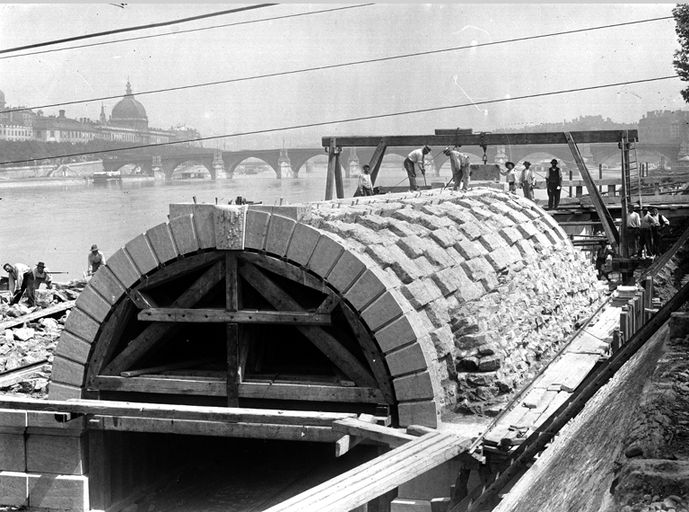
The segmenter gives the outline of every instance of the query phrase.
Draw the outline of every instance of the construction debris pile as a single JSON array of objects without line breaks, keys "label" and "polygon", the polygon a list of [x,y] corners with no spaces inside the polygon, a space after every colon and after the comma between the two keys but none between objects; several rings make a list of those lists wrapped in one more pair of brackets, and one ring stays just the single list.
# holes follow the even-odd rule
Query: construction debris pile
[{"label": "construction debris pile", "polygon": [[37,313],[51,306],[63,302],[75,300],[86,284],[84,280],[76,280],[65,284],[55,283],[52,293],[43,293],[47,300],[39,301],[39,305],[29,308],[23,302],[10,306],[4,297],[0,295],[0,393],[9,394],[25,394],[35,398],[42,398],[46,396],[54,350],[68,314],[69,310],[27,321],[5,328],[5,324],[14,323],[23,317]]},{"label": "construction debris pile", "polygon": [[556,350],[578,326],[578,322],[593,312],[608,288],[596,279],[596,272],[583,254],[576,250],[558,224],[534,203],[515,196],[478,188],[465,193],[397,195],[391,200],[352,204],[322,203],[305,214],[301,220],[329,233],[342,245],[358,255],[371,271],[380,273],[389,288],[399,291],[398,300],[407,302],[407,322],[427,339],[429,366],[445,412],[496,414],[513,391],[551,359]]}]

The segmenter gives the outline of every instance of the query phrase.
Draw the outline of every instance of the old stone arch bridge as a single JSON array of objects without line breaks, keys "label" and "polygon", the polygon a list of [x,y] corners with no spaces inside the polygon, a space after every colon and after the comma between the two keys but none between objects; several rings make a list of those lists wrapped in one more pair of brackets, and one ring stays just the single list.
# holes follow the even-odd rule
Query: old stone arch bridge
[{"label": "old stone arch bridge", "polygon": [[[183,163],[195,163],[204,166],[213,180],[219,177],[218,169],[224,169],[225,176],[231,179],[237,167],[249,158],[260,159],[272,169],[278,179],[283,177],[283,164],[288,164],[292,171],[292,177],[298,177],[300,171],[307,162],[315,157],[325,155],[324,148],[298,148],[230,151],[220,151],[209,148],[169,147],[116,152],[103,157],[103,166],[105,171],[117,171],[128,165],[138,167],[140,174],[150,176],[154,175],[154,167],[158,167],[167,180],[171,178]],[[533,160],[555,158],[561,161],[565,167],[576,167],[568,146],[564,145],[542,145],[488,146],[486,153],[488,163],[505,159],[519,162],[529,159]],[[581,144],[582,155],[595,167],[600,163],[613,162],[619,160],[620,151],[615,144],[601,144],[593,145]],[[345,177],[349,177],[353,164],[363,165],[371,160],[375,148],[347,148],[342,151],[341,163]],[[664,157],[665,161],[674,168],[677,164],[678,150],[677,146],[637,143],[637,151],[643,151]],[[437,173],[449,161],[442,151],[443,147],[433,147],[431,155]],[[404,158],[414,147],[389,147],[386,154]],[[480,159],[484,151],[478,146],[463,146],[462,150]]]}]

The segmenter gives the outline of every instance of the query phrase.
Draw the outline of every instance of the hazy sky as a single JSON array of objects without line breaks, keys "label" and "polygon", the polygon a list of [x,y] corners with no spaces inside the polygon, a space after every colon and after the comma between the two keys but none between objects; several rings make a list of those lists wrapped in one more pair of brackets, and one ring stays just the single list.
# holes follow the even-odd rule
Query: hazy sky
[{"label": "hazy sky", "polygon": [[[161,37],[12,58],[0,54],[0,86],[9,105],[33,105],[123,94],[128,77],[135,93],[142,91],[454,47],[666,16],[671,16],[672,3],[644,4],[439,4],[376,4],[348,10],[184,33],[178,31],[358,4],[314,4],[291,3],[174,26],[48,47],[53,48],[153,34],[170,34]],[[166,93],[136,96],[145,105],[151,126],[165,128],[181,123],[198,128],[203,136],[229,134],[466,103],[619,82],[673,75],[672,57],[678,45],[672,19],[634,25],[387,61]],[[431,133],[435,128],[471,127],[476,131],[572,119],[581,115],[601,115],[622,122],[635,122],[648,110],[684,108],[678,79],[629,86],[394,117],[225,139],[227,149],[289,145],[320,145],[321,136],[350,134],[379,135]],[[194,4],[132,3],[121,8],[111,4],[0,4],[0,49],[99,31],[170,20],[247,5],[232,3]],[[68,117],[99,117],[100,102],[45,109],[47,115],[65,107]],[[117,100],[104,101],[107,114]]]}]

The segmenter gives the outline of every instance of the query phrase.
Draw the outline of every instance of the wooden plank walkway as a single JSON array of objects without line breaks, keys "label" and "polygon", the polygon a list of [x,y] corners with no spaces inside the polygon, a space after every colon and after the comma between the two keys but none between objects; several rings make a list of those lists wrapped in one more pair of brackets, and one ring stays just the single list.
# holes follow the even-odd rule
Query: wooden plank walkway
[{"label": "wooden plank walkway", "polygon": [[72,300],[53,305],[43,309],[15,318],[0,323],[0,332],[4,331],[4,330],[27,322],[32,321],[48,316],[63,312],[74,307],[76,300]]},{"label": "wooden plank walkway", "polygon": [[505,448],[520,444],[535,430],[549,418],[571,395],[574,391],[585,379],[600,360],[608,356],[613,332],[619,325],[621,308],[608,303],[579,333],[537,379],[524,392],[521,399],[486,432],[483,443],[487,446],[501,446]]},{"label": "wooden plank walkway", "polygon": [[347,512],[365,504],[406,482],[448,461],[466,450],[469,445],[469,440],[463,440],[452,434],[433,432],[415,439],[387,453],[289,499],[275,506],[268,508],[263,512]]}]

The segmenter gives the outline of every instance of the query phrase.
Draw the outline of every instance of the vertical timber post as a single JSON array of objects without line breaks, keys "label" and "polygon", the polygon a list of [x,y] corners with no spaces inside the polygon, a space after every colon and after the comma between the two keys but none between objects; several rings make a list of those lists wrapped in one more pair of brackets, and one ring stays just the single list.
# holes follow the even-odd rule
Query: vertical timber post
[{"label": "vertical timber post", "polygon": [[622,175],[621,206],[620,246],[620,255],[624,258],[629,258],[628,243],[628,236],[627,221],[629,202],[629,194],[630,192],[628,187],[629,181],[629,144],[627,131],[625,132],[619,145],[621,152],[621,171]]},{"label": "vertical timber post", "polygon": [[[240,326],[236,323],[227,323],[226,328],[227,368],[227,403],[228,407],[234,407],[238,406],[239,367],[239,332]],[[225,262],[226,304],[226,311],[237,311],[239,302],[238,295],[238,282],[237,263],[236,252],[230,251],[226,253]]]},{"label": "vertical timber post", "polygon": [[338,199],[344,198],[343,178],[342,173],[342,169],[340,161],[341,148],[335,146],[335,160],[334,167],[335,183],[336,195]]},{"label": "vertical timber post", "polygon": [[326,182],[325,200],[331,200],[333,196],[333,185],[335,177],[335,166],[339,163],[335,161],[336,156],[335,153],[336,144],[335,146],[335,139],[331,138],[327,151],[328,151],[328,162]]},{"label": "vertical timber post", "polygon": [[387,146],[385,142],[381,140],[381,142],[377,145],[370,162],[369,165],[371,169],[371,181],[374,186],[379,173],[382,162]]}]

